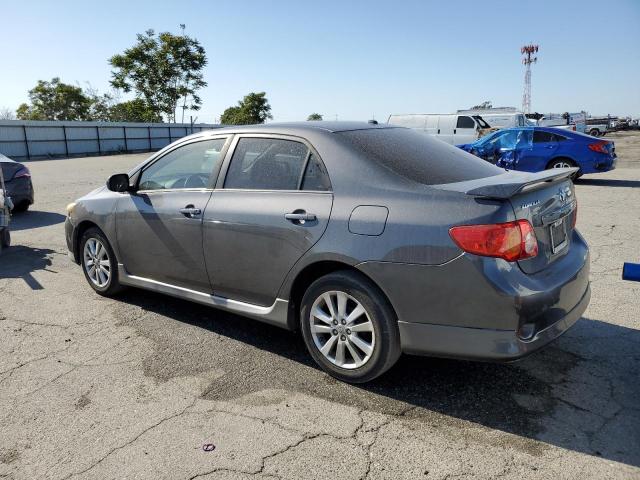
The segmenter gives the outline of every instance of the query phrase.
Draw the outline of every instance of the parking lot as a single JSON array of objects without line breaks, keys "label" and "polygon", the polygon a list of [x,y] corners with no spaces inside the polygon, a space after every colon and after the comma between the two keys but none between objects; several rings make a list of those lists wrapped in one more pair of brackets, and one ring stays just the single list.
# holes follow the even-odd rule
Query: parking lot
[{"label": "parking lot", "polygon": [[37,198],[30,211],[12,218],[13,245],[0,259],[0,477],[20,479],[119,478],[304,478],[377,479],[528,478],[569,479],[640,478],[640,284],[620,280],[623,261],[640,262],[640,132],[612,134],[620,158],[616,171],[583,177],[576,185],[579,204],[578,227],[591,246],[592,301],[584,316],[570,331],[547,348],[519,362],[505,365],[404,356],[387,374],[369,384],[357,386],[340,383],[319,370],[307,355],[301,336],[237,316],[146,291],[130,289],[114,300],[94,295],[78,266],[67,257],[63,223],[66,204],[102,184],[111,173],[126,171],[148,154],[29,161]]}]

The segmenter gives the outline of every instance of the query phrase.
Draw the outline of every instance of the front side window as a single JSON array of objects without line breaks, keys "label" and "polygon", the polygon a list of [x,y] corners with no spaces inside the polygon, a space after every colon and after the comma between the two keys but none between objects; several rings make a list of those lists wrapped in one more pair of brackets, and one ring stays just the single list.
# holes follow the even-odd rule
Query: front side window
[{"label": "front side window", "polygon": [[267,190],[297,190],[300,182],[309,151],[306,145],[295,141],[273,138],[241,138],[236,146],[226,177],[224,188]]},{"label": "front side window", "polygon": [[221,153],[227,138],[220,138],[186,144],[171,151],[152,164],[141,173],[138,190],[186,189],[197,188],[207,188],[210,184],[212,174],[217,173],[219,167],[222,160]]},{"label": "front side window", "polygon": [[465,116],[459,116],[457,120],[457,123],[456,128],[471,128],[472,130],[476,126],[474,121],[471,117]]}]

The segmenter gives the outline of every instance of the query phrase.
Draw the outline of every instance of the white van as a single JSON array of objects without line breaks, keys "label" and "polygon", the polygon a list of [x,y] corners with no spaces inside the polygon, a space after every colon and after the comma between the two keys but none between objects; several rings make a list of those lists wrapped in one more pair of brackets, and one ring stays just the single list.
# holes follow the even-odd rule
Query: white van
[{"label": "white van", "polygon": [[535,122],[529,121],[523,112],[519,111],[516,107],[493,107],[489,108],[477,108],[456,110],[458,114],[477,115],[481,116],[494,130],[505,128],[521,127],[528,126],[535,126]]},{"label": "white van", "polygon": [[490,129],[489,125],[479,116],[475,115],[445,114],[403,114],[399,115],[390,115],[387,123],[390,124],[414,129],[436,137],[450,144],[456,145],[474,142],[476,140],[487,133]]}]

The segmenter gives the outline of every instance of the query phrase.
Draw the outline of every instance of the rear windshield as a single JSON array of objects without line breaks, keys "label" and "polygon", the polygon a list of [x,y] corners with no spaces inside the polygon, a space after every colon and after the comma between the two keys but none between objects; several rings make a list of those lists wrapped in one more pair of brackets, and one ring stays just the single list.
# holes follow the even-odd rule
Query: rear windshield
[{"label": "rear windshield", "polygon": [[397,174],[414,181],[427,185],[445,184],[482,178],[500,174],[505,171],[477,157],[471,155],[455,147],[416,131],[403,128],[372,129],[338,132],[337,134],[346,139],[350,144],[373,160]]}]

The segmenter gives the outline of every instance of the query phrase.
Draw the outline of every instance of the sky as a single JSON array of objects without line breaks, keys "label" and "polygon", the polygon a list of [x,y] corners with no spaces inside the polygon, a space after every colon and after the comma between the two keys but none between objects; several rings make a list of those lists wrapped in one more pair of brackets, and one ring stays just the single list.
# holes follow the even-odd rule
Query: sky
[{"label": "sky", "polygon": [[29,1],[1,0],[4,40],[0,49],[0,107],[14,108],[28,100],[28,91],[40,80],[59,76],[64,82],[109,91],[111,70],[107,59],[134,44],[136,34],[150,29],[180,33],[179,24],[186,24],[186,33],[200,41],[207,51],[208,63],[203,74],[209,85],[200,92],[203,100],[201,111],[191,112],[201,122],[213,122],[247,93],[266,91],[275,121],[303,120],[314,111],[330,120],[385,120],[393,113],[449,113],[489,100],[495,105],[521,108],[524,77],[520,46],[533,42],[540,46],[538,63],[532,67],[532,110],[544,113],[585,110],[594,115],[606,114],[640,117],[640,0],[499,1],[319,0],[119,1]]}]

